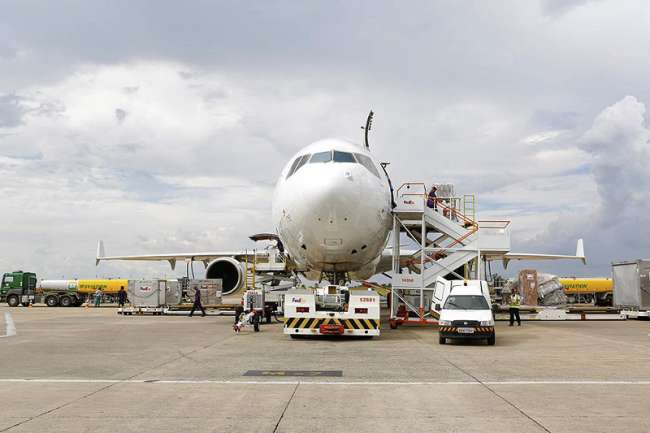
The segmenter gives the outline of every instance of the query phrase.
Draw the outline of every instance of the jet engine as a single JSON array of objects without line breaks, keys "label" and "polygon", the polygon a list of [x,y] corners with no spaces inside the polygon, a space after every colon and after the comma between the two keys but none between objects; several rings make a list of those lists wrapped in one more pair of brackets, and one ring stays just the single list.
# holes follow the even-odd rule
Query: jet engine
[{"label": "jet engine", "polygon": [[209,264],[206,270],[206,279],[222,279],[222,294],[225,295],[233,293],[244,285],[244,273],[240,262],[230,257],[223,257],[215,260]]}]

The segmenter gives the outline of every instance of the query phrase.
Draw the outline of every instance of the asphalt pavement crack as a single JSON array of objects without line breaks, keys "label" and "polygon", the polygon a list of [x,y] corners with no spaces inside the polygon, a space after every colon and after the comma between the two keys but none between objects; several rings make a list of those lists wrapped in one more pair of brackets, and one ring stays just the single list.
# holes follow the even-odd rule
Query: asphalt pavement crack
[{"label": "asphalt pavement crack", "polygon": [[457,365],[445,357],[442,358],[449,364],[471,378],[482,386],[486,389],[491,393],[513,408],[540,428],[544,431],[548,433],[552,433],[551,431],[538,421],[531,416],[527,414],[524,410],[520,408],[515,404],[497,392],[488,385],[478,378]]},{"label": "asphalt pavement crack", "polygon": [[[495,396],[514,409],[545,432],[552,433],[549,429],[542,424],[512,402],[485,383],[480,379],[456,364],[446,357],[441,354],[441,358],[445,360],[450,365],[479,384]],[[420,336],[415,333],[415,340],[422,344],[429,345],[429,343],[422,340]]]},{"label": "asphalt pavement crack", "polygon": [[300,384],[300,382],[297,382],[295,386],[292,393],[279,418],[273,430],[273,433],[276,433],[279,426],[290,404],[293,399]]}]

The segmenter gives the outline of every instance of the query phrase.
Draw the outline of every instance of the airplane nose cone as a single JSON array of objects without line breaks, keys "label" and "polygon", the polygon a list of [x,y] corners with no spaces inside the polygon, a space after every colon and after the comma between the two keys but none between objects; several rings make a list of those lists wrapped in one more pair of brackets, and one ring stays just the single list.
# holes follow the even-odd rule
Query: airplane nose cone
[{"label": "airplane nose cone", "polygon": [[376,250],[382,247],[385,239],[388,216],[390,212],[386,191],[373,174],[360,164],[313,164],[309,163],[288,179],[278,195],[278,205],[274,211],[278,229],[289,252],[300,262],[313,268],[327,271],[352,270],[366,264],[376,256]]}]

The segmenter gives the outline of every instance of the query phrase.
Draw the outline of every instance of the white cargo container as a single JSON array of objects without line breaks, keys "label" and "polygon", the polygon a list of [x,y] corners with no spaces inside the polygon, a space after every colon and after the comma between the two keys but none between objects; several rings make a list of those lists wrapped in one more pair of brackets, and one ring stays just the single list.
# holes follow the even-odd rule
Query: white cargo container
[{"label": "white cargo container", "polygon": [[162,279],[145,279],[141,280],[129,280],[128,287],[128,299],[132,306],[138,308],[146,307],[153,308],[161,307],[166,305],[166,295],[168,287],[172,288],[173,286],[179,284],[175,281],[170,281]]},{"label": "white cargo container", "polygon": [[650,310],[650,260],[641,260],[618,262],[612,263],[613,286],[613,295],[614,305],[624,310],[625,315],[633,317],[648,317]]}]

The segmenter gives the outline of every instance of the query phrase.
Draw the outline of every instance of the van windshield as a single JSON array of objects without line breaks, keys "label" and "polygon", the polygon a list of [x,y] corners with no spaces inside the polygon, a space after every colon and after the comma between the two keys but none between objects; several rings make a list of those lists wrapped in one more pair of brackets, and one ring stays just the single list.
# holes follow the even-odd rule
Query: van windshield
[{"label": "van windshield", "polygon": [[483,296],[477,295],[450,295],[447,299],[444,305],[444,309],[453,310],[488,310],[489,308],[488,304],[486,300]]}]

